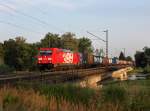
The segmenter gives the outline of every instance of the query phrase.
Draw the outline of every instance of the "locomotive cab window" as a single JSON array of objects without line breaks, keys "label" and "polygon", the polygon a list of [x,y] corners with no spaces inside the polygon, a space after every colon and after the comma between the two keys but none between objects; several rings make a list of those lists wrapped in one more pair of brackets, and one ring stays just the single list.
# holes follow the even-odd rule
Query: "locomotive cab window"
[{"label": "locomotive cab window", "polygon": [[42,55],[47,56],[52,55],[52,51],[50,50],[42,50],[41,52],[40,50],[40,55]]}]

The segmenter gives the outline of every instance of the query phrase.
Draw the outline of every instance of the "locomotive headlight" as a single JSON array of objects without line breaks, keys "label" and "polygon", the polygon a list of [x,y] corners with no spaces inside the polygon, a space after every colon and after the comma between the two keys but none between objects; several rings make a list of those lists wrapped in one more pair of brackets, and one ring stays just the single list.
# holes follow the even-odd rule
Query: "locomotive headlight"
[{"label": "locomotive headlight", "polygon": [[53,60],[50,58],[48,58],[48,60]]},{"label": "locomotive headlight", "polygon": [[42,60],[42,58],[38,58],[38,60]]}]

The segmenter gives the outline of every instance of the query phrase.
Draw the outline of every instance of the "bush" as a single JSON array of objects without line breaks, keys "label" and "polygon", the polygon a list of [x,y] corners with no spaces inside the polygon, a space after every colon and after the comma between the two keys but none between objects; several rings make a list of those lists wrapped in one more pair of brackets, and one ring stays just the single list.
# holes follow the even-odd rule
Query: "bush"
[{"label": "bush", "polygon": [[0,74],[6,74],[10,72],[14,71],[14,69],[9,67],[10,66],[4,65],[0,65]]},{"label": "bush", "polygon": [[150,66],[146,66],[143,70],[144,75],[145,74],[150,73]]},{"label": "bush", "polygon": [[134,70],[133,70],[127,73],[129,74],[133,74],[142,73],[143,72],[143,68],[139,67],[135,67]]}]

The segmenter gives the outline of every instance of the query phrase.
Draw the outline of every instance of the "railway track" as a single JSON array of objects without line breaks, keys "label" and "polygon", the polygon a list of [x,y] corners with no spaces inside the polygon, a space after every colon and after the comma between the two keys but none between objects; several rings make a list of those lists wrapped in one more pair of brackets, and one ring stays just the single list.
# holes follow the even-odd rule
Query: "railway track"
[{"label": "railway track", "polygon": [[[40,82],[38,81],[49,83],[60,83],[71,80],[83,78],[90,75],[95,74],[101,74],[107,71],[105,69],[104,67],[99,67],[97,68],[81,69],[74,69],[66,71],[62,71],[48,72],[27,72],[20,74],[16,74],[4,75],[0,75],[0,84],[6,84],[10,83],[9,84],[20,81],[37,82],[37,81]],[[113,67],[115,66],[109,66],[109,69]],[[127,66],[122,66],[119,68],[125,67]]]}]

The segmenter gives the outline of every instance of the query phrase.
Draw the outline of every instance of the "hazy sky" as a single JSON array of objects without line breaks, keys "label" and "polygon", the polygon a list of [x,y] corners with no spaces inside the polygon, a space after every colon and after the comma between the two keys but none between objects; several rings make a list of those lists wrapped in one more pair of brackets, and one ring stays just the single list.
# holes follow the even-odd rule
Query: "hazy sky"
[{"label": "hazy sky", "polygon": [[[133,56],[136,50],[141,50],[145,46],[150,46],[150,0],[0,0],[0,43],[10,38],[14,38],[17,36],[24,36],[28,42],[36,42],[40,40],[47,32],[57,33],[61,34],[65,32],[74,32],[79,37],[85,36],[92,39],[96,39],[85,32],[88,31],[87,30],[105,39],[105,33],[101,31],[109,28],[109,38],[110,56],[118,56],[118,53],[126,47],[126,54]],[[95,48],[105,47],[105,44],[101,41],[93,40],[93,44]]]}]

